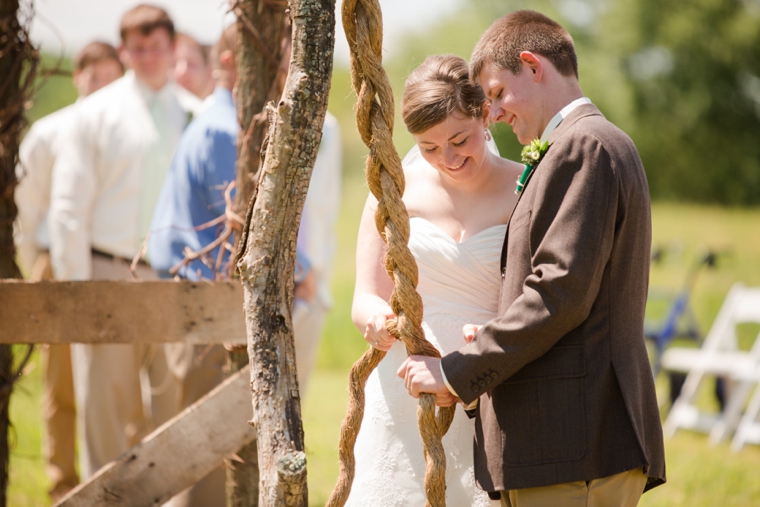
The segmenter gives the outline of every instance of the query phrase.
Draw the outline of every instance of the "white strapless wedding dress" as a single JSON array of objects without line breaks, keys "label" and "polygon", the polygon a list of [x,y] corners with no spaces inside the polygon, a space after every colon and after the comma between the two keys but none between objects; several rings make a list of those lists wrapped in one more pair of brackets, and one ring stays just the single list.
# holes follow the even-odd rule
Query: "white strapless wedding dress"
[{"label": "white strapless wedding dress", "polygon": [[[507,225],[494,226],[458,243],[436,226],[422,218],[412,216],[409,246],[417,262],[419,270],[418,290],[424,303],[423,327],[427,338],[444,354],[459,349],[464,343],[462,328],[466,323],[483,324],[496,316],[500,282],[499,259]],[[347,505],[354,507],[416,507],[425,505],[423,485],[425,469],[423,448],[416,417],[418,401],[410,397],[396,372],[407,356],[405,347],[398,341],[369,378],[366,387],[366,405],[364,418],[356,444],[356,475]],[[477,506],[484,507],[490,504],[487,494],[477,487],[474,480],[473,453],[473,422],[458,405],[453,423],[443,440],[446,456],[447,506],[452,507]]]}]

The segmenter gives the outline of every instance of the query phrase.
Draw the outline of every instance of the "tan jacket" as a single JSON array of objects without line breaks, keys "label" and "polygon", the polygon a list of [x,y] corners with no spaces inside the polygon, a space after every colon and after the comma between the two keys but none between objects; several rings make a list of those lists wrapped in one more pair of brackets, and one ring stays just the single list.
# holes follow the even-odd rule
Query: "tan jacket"
[{"label": "tan jacket", "polygon": [[465,403],[481,397],[476,417],[475,452],[476,480],[486,492],[543,486],[605,477],[642,466],[649,479],[647,489],[665,482],[664,447],[654,384],[643,337],[643,324],[648,285],[651,227],[648,187],[644,170],[633,141],[609,122],[594,105],[583,105],[572,111],[549,137],[550,148],[528,181],[510,221],[502,255],[502,285],[497,318],[485,325],[470,344],[443,358],[442,366],[447,379]]}]

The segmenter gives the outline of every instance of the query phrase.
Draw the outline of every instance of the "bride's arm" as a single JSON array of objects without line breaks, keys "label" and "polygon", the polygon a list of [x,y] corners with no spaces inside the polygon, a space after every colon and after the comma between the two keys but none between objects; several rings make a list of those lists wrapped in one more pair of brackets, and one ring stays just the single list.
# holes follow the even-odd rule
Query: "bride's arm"
[{"label": "bride's arm", "polygon": [[359,331],[363,333],[366,341],[376,348],[387,351],[395,343],[395,338],[389,335],[385,326],[386,319],[394,315],[388,303],[393,287],[392,282],[384,268],[383,259],[386,247],[375,226],[374,213],[377,207],[377,201],[370,193],[364,208],[359,229],[356,252],[356,276],[355,289],[352,308],[352,320]]}]

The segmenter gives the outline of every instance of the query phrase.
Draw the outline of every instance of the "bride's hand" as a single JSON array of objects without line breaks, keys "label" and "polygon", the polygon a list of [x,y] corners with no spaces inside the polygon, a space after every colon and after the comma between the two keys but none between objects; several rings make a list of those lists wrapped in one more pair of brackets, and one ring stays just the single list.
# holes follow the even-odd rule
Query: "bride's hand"
[{"label": "bride's hand", "polygon": [[470,343],[474,337],[477,332],[482,326],[471,324],[467,324],[463,326],[463,333],[464,339],[466,343]]},{"label": "bride's hand", "polygon": [[393,313],[388,314],[380,313],[372,316],[367,322],[364,334],[364,339],[373,347],[379,350],[388,351],[394,344],[397,340],[388,331],[386,325],[387,320],[394,317]]}]

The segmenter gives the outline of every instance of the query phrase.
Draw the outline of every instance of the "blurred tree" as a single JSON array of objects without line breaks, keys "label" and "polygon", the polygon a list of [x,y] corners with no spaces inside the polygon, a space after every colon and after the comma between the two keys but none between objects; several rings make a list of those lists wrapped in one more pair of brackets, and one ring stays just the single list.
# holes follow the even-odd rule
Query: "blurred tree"
[{"label": "blurred tree", "polygon": [[604,100],[630,100],[628,108],[617,107],[613,116],[630,114],[628,118],[620,118],[620,123],[636,141],[646,168],[653,197],[739,205],[760,204],[760,144],[757,139],[760,128],[760,0],[616,0],[600,19],[596,51],[617,62],[615,82],[629,89],[623,92],[606,89],[618,95],[617,99],[608,95]]},{"label": "blurred tree", "polygon": [[[628,133],[636,143],[646,167],[653,198],[743,205],[760,204],[760,143],[756,139],[760,130],[760,0],[532,0],[467,0],[460,13],[409,38],[404,55],[394,59],[391,76],[398,95],[403,88],[403,78],[430,53],[453,53],[467,58],[480,35],[495,18],[517,9],[528,8],[544,13],[564,25],[574,38],[579,58],[580,80],[584,91],[608,118]],[[519,147],[508,127],[495,128],[497,142],[503,155],[514,158],[519,156]],[[411,143],[400,134],[400,140]]]}]

